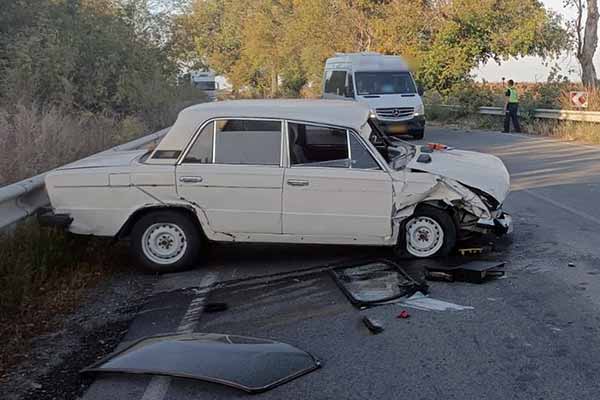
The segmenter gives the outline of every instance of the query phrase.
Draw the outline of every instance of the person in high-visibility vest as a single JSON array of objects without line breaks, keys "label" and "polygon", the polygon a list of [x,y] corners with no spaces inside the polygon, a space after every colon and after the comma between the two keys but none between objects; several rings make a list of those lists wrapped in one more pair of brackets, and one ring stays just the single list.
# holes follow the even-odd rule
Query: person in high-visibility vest
[{"label": "person in high-visibility vest", "polygon": [[505,116],[504,123],[504,128],[503,132],[508,133],[510,130],[510,120],[512,119],[513,124],[515,132],[520,132],[521,130],[518,118],[518,105],[519,107],[518,93],[514,85],[514,82],[511,78],[508,82],[508,87],[505,93],[505,97],[506,99],[504,107]]}]

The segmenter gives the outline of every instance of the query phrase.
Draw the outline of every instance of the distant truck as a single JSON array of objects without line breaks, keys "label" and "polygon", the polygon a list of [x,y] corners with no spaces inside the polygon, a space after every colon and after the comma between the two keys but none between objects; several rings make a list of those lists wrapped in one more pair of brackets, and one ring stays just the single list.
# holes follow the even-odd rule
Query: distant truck
[{"label": "distant truck", "polygon": [[421,97],[422,91],[415,82],[407,64],[400,56],[393,56],[370,52],[362,53],[338,53],[326,61],[324,74],[323,99],[351,99],[368,104],[371,109],[371,115],[383,131],[389,135],[410,135],[416,139],[422,139],[424,135],[425,119],[423,102]]},{"label": "distant truck", "polygon": [[191,71],[190,74],[190,81],[191,85],[205,92],[207,96],[210,101],[215,101],[217,97],[218,84],[216,82],[216,78],[215,74],[211,71]]}]

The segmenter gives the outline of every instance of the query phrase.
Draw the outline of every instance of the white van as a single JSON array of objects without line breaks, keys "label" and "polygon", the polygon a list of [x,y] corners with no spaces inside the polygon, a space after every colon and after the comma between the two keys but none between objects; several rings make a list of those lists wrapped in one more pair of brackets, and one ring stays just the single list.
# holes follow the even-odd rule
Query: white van
[{"label": "white van", "polygon": [[422,90],[418,88],[406,63],[401,57],[370,52],[366,53],[338,53],[326,61],[324,76],[323,99],[351,99],[368,104],[371,109],[372,118],[376,120],[383,131],[390,135],[410,135],[417,139],[423,139],[425,125],[424,106],[421,98]]}]

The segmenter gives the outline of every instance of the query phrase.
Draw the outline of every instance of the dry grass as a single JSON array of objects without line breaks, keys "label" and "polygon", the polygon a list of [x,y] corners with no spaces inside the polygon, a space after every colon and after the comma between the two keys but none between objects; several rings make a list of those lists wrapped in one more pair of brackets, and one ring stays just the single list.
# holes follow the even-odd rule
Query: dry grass
[{"label": "dry grass", "polygon": [[119,120],[112,116],[87,113],[74,114],[60,107],[53,107],[45,109],[19,104],[11,110],[0,108],[0,185],[14,182],[78,159],[142,135],[146,130],[146,126],[136,118],[130,117]]},{"label": "dry grass", "polygon": [[72,310],[78,305],[85,289],[102,281],[116,271],[126,269],[127,259],[124,247],[120,245],[110,246],[110,241],[95,238],[74,236],[64,232],[50,229],[41,229],[35,222],[27,222],[17,227],[14,233],[0,235],[0,342],[0,377],[6,368],[19,360],[26,355],[30,340],[35,336],[55,328],[59,321],[56,317]]},{"label": "dry grass", "polygon": [[[572,121],[560,121],[522,118],[520,120],[523,132],[531,134],[550,137],[561,140],[574,141],[591,144],[600,144],[600,124],[588,123]],[[444,108],[442,111],[432,111],[429,115],[428,120],[442,125],[459,127],[465,129],[479,129],[499,131],[503,130],[503,117],[472,114],[468,115],[460,115]]]},{"label": "dry grass", "polygon": [[574,141],[591,144],[600,144],[600,125],[598,124],[569,121],[534,121],[528,129],[529,133],[552,137],[558,139],[570,141]]}]

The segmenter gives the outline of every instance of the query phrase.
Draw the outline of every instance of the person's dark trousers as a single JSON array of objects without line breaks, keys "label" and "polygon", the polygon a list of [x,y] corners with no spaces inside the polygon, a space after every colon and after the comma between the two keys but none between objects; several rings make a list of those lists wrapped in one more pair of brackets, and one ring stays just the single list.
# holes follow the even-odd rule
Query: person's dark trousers
[{"label": "person's dark trousers", "polygon": [[505,114],[504,125],[504,132],[510,132],[510,121],[512,118],[513,127],[516,132],[521,132],[520,125],[518,119],[518,103],[509,103],[507,106],[507,110]]}]

